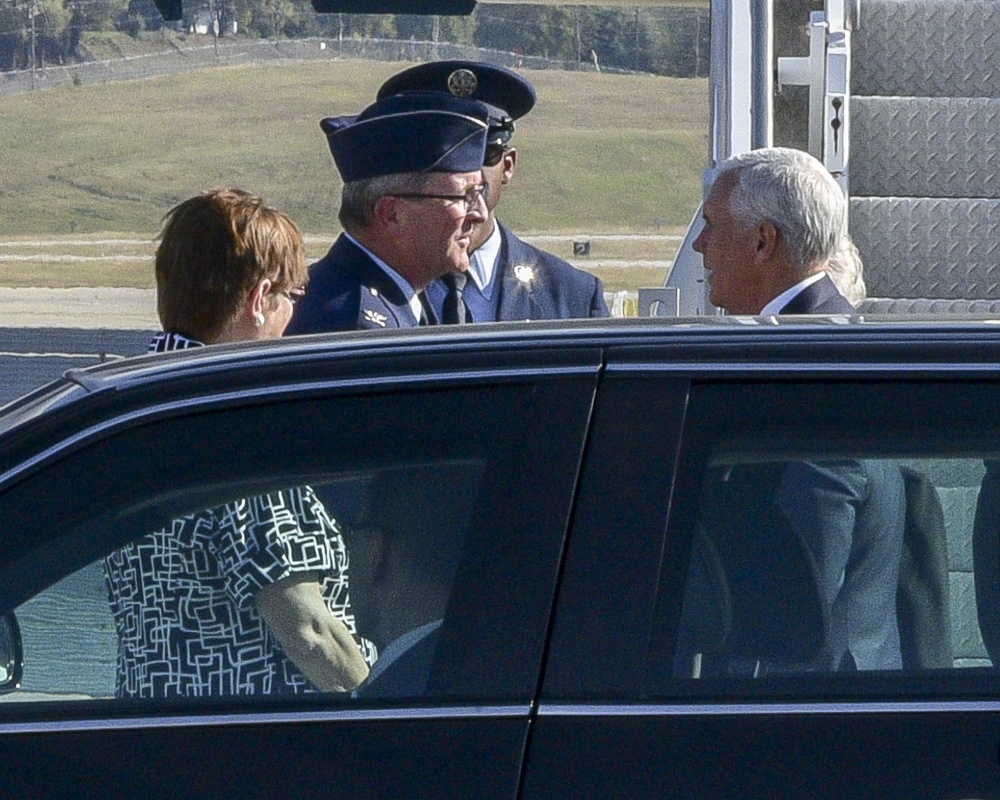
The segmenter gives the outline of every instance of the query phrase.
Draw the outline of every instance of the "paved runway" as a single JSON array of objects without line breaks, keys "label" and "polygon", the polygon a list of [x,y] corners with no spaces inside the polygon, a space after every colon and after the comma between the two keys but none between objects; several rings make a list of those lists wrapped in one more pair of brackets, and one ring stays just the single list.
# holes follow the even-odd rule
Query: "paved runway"
[{"label": "paved runway", "polygon": [[46,327],[98,329],[102,328],[146,330],[158,328],[154,291],[138,289],[88,288],[54,289],[0,287],[0,327]]},{"label": "paved runway", "polygon": [[152,290],[87,288],[70,289],[0,288],[0,406],[5,403],[59,376],[68,369],[78,368],[145,352],[151,333],[159,328],[155,306],[155,294]]}]

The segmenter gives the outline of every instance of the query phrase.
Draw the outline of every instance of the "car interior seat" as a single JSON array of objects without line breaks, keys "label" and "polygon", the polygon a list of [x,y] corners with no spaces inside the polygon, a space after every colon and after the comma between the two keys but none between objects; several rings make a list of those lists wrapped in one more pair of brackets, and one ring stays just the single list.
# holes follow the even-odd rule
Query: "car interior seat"
[{"label": "car interior seat", "polygon": [[948,546],[944,515],[940,499],[932,481],[921,472],[907,466],[901,466],[905,489],[906,509],[903,547],[897,592],[897,611],[903,668],[907,670],[949,668],[953,667],[953,657]]},{"label": "car interior seat", "polygon": [[794,671],[810,664],[819,654],[826,637],[828,624],[827,612],[820,596],[817,570],[812,557],[784,514],[772,501],[760,502],[763,495],[748,484],[718,481],[710,484],[705,493],[700,520],[717,556],[725,577],[731,610],[729,628],[724,641],[709,660],[716,665],[710,672],[740,673],[749,670],[755,675],[773,671]]},{"label": "car interior seat", "polygon": [[982,481],[977,501],[972,535],[976,606],[980,630],[988,653],[994,665],[1000,663],[1000,589],[1000,462],[985,461],[986,471]]}]

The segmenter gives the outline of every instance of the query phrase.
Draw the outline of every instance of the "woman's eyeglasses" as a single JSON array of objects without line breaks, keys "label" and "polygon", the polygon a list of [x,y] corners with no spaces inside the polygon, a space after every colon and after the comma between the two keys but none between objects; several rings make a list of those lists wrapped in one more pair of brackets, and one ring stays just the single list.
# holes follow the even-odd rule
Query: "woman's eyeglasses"
[{"label": "woman's eyeglasses", "polygon": [[290,302],[293,307],[302,299],[305,294],[305,287],[298,287],[288,290],[278,290],[278,294],[285,296]]}]

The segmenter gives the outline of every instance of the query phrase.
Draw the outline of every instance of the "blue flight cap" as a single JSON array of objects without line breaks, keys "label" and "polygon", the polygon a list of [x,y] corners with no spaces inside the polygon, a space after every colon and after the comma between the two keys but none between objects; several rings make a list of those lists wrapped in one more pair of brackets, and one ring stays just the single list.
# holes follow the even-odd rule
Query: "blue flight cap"
[{"label": "blue flight cap", "polygon": [[490,143],[506,143],[514,133],[514,121],[531,111],[536,101],[536,93],[531,84],[516,72],[504,67],[482,62],[459,60],[448,60],[424,63],[407,69],[389,78],[378,91],[377,97],[381,99],[405,91],[437,92],[456,97],[469,98],[482,102],[490,109]]},{"label": "blue flight cap", "polygon": [[433,92],[405,92],[379,100],[355,117],[325,118],[320,124],[344,183],[398,173],[441,172],[465,173],[482,168],[486,146],[489,111],[483,103]]}]

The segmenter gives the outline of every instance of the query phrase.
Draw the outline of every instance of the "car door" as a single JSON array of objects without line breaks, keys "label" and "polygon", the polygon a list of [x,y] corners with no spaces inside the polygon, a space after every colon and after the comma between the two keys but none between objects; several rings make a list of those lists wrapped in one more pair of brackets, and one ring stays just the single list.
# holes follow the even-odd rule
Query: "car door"
[{"label": "car door", "polygon": [[[337,380],[333,364],[323,380],[295,381],[286,367],[287,384],[237,391],[198,392],[133,409],[124,390],[112,418],[93,420],[62,444],[5,475],[0,503],[0,611],[15,610],[24,644],[24,672],[18,690],[0,697],[0,755],[3,793],[28,797],[515,797],[562,549],[592,404],[599,353],[562,353],[496,371],[445,364],[397,376],[369,360],[364,377]],[[368,639],[385,655],[399,651],[391,623],[424,602],[431,578],[418,573],[389,603],[385,572],[401,574],[404,548],[421,564],[444,573],[433,648],[422,650],[420,681],[402,669],[407,650],[376,681],[352,694],[249,695],[228,692],[134,698],[122,696],[117,659],[124,636],[121,619],[109,609],[110,557],[194,512],[307,485],[341,528],[349,557],[350,601],[356,636]],[[205,648],[175,669],[211,671],[232,656]],[[155,615],[163,610],[154,602],[142,612]]]},{"label": "car door", "polygon": [[[595,425],[570,545],[538,719],[530,740],[523,797],[845,798],[1000,798],[1000,683],[987,642],[997,614],[998,494],[989,479],[1000,447],[1000,385],[991,379],[960,378],[958,368],[939,378],[904,368],[820,374],[747,368],[706,378],[682,369],[610,369],[595,408]],[[614,443],[625,442],[626,458],[611,459]],[[589,608],[580,600],[587,594],[601,599]]]}]

